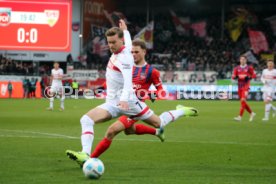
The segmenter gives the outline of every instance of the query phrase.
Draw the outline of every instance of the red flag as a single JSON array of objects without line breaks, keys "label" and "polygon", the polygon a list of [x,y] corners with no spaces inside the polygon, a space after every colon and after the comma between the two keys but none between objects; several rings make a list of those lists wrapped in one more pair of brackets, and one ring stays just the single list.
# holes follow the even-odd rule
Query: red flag
[{"label": "red flag", "polygon": [[268,43],[266,38],[263,32],[259,31],[255,31],[248,29],[249,38],[250,40],[251,46],[254,52],[254,53],[259,54],[259,52],[264,51],[268,51]]},{"label": "red flag", "polygon": [[170,11],[172,18],[173,21],[177,32],[178,32],[179,35],[189,35],[190,23],[190,18],[188,17],[179,17],[174,13],[176,12]]},{"label": "red flag", "polygon": [[205,37],[206,35],[206,23],[205,21],[201,21],[203,22],[194,23],[191,25],[191,29],[193,30],[195,36],[201,37]]},{"label": "red flag", "polygon": [[142,28],[142,29],[138,34],[134,36],[134,39],[138,39],[137,38],[144,40],[146,42],[146,46],[148,49],[152,49],[153,47],[153,39],[154,25],[154,21],[152,21],[145,26],[147,27]]}]

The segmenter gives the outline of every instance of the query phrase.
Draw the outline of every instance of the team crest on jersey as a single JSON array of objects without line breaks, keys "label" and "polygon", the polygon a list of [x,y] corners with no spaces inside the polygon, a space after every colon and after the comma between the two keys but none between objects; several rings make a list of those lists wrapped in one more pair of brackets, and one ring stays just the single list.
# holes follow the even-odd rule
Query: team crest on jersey
[{"label": "team crest on jersey", "polygon": [[8,26],[10,24],[11,20],[11,8],[0,8],[0,26]]},{"label": "team crest on jersey", "polygon": [[140,75],[140,79],[143,80],[146,78],[146,74],[145,73],[141,73]]}]

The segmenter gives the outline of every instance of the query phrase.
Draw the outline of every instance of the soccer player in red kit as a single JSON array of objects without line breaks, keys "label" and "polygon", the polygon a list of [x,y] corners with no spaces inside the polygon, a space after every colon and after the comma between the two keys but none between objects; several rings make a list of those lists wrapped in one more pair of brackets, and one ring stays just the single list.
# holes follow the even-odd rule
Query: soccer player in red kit
[{"label": "soccer player in red kit", "polygon": [[257,114],[253,112],[250,107],[247,103],[246,101],[247,97],[250,87],[250,81],[252,78],[256,78],[256,75],[254,70],[252,66],[247,65],[247,60],[246,56],[240,56],[240,65],[234,68],[234,69],[232,77],[233,80],[238,80],[238,93],[240,100],[241,105],[240,110],[240,112],[238,116],[233,119],[240,122],[241,120],[245,109],[250,115],[249,122],[253,121],[254,117]]}]

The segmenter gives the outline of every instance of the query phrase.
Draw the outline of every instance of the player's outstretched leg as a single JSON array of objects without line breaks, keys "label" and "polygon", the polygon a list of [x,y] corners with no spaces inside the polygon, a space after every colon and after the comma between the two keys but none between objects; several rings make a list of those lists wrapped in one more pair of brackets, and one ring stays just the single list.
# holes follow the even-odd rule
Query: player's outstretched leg
[{"label": "player's outstretched leg", "polygon": [[198,110],[192,107],[187,107],[180,105],[178,105],[176,110],[172,110],[170,111],[164,112],[159,116],[155,115],[157,114],[152,114],[151,116],[146,119],[142,120],[145,122],[157,128],[163,128],[169,124],[169,123],[173,122],[182,116],[197,116],[198,114]]}]

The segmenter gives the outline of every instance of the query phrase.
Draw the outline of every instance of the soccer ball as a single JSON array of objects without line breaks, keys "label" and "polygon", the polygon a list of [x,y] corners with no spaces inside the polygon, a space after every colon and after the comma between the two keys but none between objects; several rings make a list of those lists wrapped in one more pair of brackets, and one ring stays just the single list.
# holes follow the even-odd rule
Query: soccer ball
[{"label": "soccer ball", "polygon": [[99,179],[102,175],[104,172],[104,165],[102,161],[100,159],[96,158],[90,158],[84,163],[83,168],[83,172],[85,176],[86,177],[90,179]]}]

